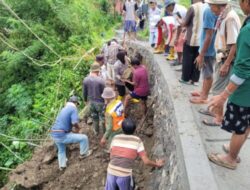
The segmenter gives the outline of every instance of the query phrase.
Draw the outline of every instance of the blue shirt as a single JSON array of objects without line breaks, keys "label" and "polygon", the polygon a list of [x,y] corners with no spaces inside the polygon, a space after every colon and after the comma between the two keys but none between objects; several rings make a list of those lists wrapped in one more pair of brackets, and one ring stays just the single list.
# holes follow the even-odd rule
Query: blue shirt
[{"label": "blue shirt", "polygon": [[[199,52],[201,52],[202,48],[203,48],[204,42],[206,35],[206,29],[215,29],[216,22],[217,20],[217,16],[214,15],[211,10],[210,7],[206,7],[204,11],[203,18],[203,24],[201,34],[201,39]],[[214,47],[216,32],[214,32],[210,45],[208,48],[206,54],[205,52],[205,56],[213,56],[213,58],[216,54],[215,47]]]},{"label": "blue shirt", "polygon": [[64,108],[62,109],[58,115],[54,124],[52,127],[52,130],[62,130],[66,132],[52,132],[51,135],[52,137],[57,138],[63,138],[65,135],[65,133],[70,132],[72,128],[72,124],[75,124],[79,122],[78,111],[76,107],[73,103],[69,102],[68,102]]}]

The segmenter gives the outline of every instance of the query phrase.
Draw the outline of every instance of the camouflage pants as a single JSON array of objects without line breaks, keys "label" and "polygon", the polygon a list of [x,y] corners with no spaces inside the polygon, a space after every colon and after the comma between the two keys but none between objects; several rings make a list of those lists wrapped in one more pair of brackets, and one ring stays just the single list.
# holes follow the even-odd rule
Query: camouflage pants
[{"label": "camouflage pants", "polygon": [[103,133],[105,133],[104,118],[104,103],[95,102],[91,102],[90,105],[90,110],[91,116],[93,120],[94,128],[94,130],[97,136],[99,133],[101,127],[103,131]]}]

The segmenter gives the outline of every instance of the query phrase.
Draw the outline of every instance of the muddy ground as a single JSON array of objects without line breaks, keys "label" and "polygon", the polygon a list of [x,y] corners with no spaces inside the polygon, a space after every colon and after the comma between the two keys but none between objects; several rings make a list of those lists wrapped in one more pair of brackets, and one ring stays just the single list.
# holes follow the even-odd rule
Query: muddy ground
[{"label": "muddy ground", "polygon": [[[67,156],[68,160],[67,167],[64,171],[60,171],[58,167],[56,148],[52,142],[46,142],[42,148],[37,148],[34,152],[32,159],[20,165],[13,171],[11,173],[9,177],[9,183],[3,188],[4,190],[8,189],[23,190],[23,189],[36,190],[103,190],[104,188],[106,177],[106,171],[109,160],[109,154],[105,153],[99,145],[100,138],[95,137],[90,126],[81,123],[81,127],[83,128],[83,132],[88,135],[90,142],[90,148],[94,150],[93,154],[89,157],[83,160],[79,160],[79,145],[77,144],[68,146],[67,151]],[[138,129],[137,133],[142,139],[150,158],[150,151],[153,146],[154,141],[153,126],[153,110],[150,107],[145,121],[143,118],[142,112],[138,104],[130,105],[130,111],[128,115],[135,119],[138,125],[137,129]],[[153,168],[144,165],[140,159],[136,159],[133,172],[136,184],[136,189],[145,190],[147,189],[147,181],[149,181]],[[148,100],[149,106],[152,107],[152,100]]]}]

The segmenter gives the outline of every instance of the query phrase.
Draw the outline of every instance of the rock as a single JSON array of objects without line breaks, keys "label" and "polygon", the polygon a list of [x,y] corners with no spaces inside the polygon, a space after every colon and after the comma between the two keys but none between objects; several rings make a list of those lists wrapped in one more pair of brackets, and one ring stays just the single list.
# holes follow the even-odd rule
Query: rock
[{"label": "rock", "polygon": [[56,150],[55,149],[53,145],[53,149],[50,151],[46,152],[44,157],[42,161],[43,164],[50,164],[57,156]]},{"label": "rock", "polygon": [[147,128],[144,133],[145,135],[149,137],[153,136],[154,130],[153,132],[153,128]]},{"label": "rock", "polygon": [[87,123],[88,125],[92,125],[93,121],[92,118],[88,118]]}]

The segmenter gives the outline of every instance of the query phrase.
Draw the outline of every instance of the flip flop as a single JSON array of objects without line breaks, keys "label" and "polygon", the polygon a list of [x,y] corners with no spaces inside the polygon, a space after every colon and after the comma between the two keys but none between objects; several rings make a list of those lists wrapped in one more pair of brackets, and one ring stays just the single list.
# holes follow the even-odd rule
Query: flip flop
[{"label": "flip flop", "polygon": [[200,97],[200,92],[196,91],[192,91],[194,92],[191,92],[191,96]]},{"label": "flip flop", "polygon": [[232,164],[227,162],[223,160],[222,161],[220,157],[218,157],[219,153],[211,153],[207,155],[209,160],[215,164],[229,169],[235,170],[237,168],[237,164]]},{"label": "flip flop", "polygon": [[207,109],[202,108],[198,110],[198,112],[204,115],[211,116],[212,117],[216,117]]},{"label": "flip flop", "polygon": [[208,126],[214,127],[221,126],[221,124],[216,123],[213,118],[212,120],[207,119],[203,119],[202,122],[204,124]]},{"label": "flip flop", "polygon": [[[229,152],[229,146],[228,148],[227,144],[223,144],[222,147],[223,151],[228,154]],[[238,156],[236,160],[237,163],[240,163],[241,162],[241,158]]]},{"label": "flip flop", "polygon": [[207,104],[208,102],[207,98],[206,100],[204,100],[199,97],[192,97],[190,100],[191,103],[196,104]]}]

